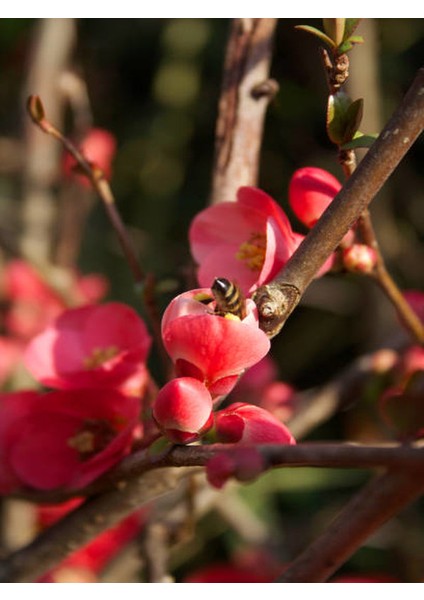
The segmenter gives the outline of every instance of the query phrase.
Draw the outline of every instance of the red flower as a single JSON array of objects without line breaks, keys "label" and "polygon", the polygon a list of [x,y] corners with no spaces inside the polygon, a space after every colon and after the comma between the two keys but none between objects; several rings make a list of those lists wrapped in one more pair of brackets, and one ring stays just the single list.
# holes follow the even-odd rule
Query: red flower
[{"label": "red flower", "polygon": [[41,333],[32,340],[26,349],[24,358],[26,366],[37,380],[47,386],[60,389],[72,389],[84,387],[94,387],[117,386],[139,371],[140,365],[146,360],[151,340],[144,323],[135,311],[127,305],[112,302],[107,304],[67,310]]},{"label": "red flower", "polygon": [[229,443],[248,444],[288,444],[292,445],[296,443],[294,438],[288,428],[271,414],[263,408],[245,403],[240,402],[231,405],[224,409],[215,413],[215,421],[216,433],[218,441]]},{"label": "red flower", "polygon": [[27,486],[46,490],[64,486],[74,489],[84,486],[109,469],[130,451],[134,437],[141,432],[138,420],[140,405],[138,398],[124,396],[116,391],[99,389],[94,392],[89,390],[44,393],[24,392],[0,395],[0,454],[2,458],[0,472],[0,489],[5,493],[19,486]]},{"label": "red flower", "polygon": [[209,390],[213,397],[226,394],[232,389],[243,370],[253,365],[266,355],[270,347],[270,341],[266,335],[258,326],[256,306],[252,300],[246,300],[246,316],[242,321],[236,317],[230,319],[213,313],[214,303],[206,304],[195,298],[211,297],[210,289],[199,289],[184,293],[174,299],[167,308],[162,318],[162,335],[165,347],[176,366],[177,375],[183,377],[193,377],[203,382]]},{"label": "red flower", "polygon": [[[39,583],[97,582],[99,573],[124,547],[140,533],[143,525],[143,513],[138,511],[123,520],[117,525],[105,531],[79,550],[71,554],[58,565],[38,580]],[[38,520],[43,524],[52,512],[51,524],[53,523],[56,513],[64,509],[60,506],[39,507],[37,513]]]},{"label": "red flower", "polygon": [[199,265],[198,278],[199,284],[204,287],[210,286],[215,278],[223,277],[236,281],[244,293],[251,293],[260,285],[272,279],[280,270],[302,241],[303,237],[293,232],[289,220],[280,206],[262,190],[252,187],[242,187],[238,190],[236,202],[223,202],[207,208],[199,213],[192,222],[189,233],[191,252]]},{"label": "red flower", "polygon": [[310,228],[314,226],[316,222],[340,190],[342,186],[338,180],[328,172],[322,169],[314,167],[305,167],[295,171],[290,181],[289,188],[289,202],[292,209],[300,221]]},{"label": "red flower", "polygon": [[231,394],[230,401],[235,402],[242,401],[246,403],[257,405],[271,413],[280,421],[287,421],[293,413],[295,390],[291,385],[277,379],[277,368],[275,363],[269,354],[260,361],[248,369],[240,378]]},{"label": "red flower", "polygon": [[213,423],[212,411],[213,405],[211,395],[205,386],[199,380],[188,377],[174,379],[167,383],[159,392],[153,406],[153,415],[159,427],[169,439],[176,443],[187,444],[199,439],[200,435],[210,428]]}]

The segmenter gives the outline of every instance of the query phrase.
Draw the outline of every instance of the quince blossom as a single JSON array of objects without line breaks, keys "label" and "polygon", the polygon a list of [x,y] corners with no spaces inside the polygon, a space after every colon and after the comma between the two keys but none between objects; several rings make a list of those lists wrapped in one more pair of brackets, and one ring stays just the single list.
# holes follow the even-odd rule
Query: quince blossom
[{"label": "quince blossom", "polygon": [[33,391],[27,391],[0,395],[0,493],[7,493],[23,486],[46,490],[65,486],[72,489],[85,486],[114,465],[130,451],[133,440],[141,434],[139,421],[140,403],[138,398],[123,395],[116,391],[99,389],[95,391],[81,389],[76,391],[55,391],[43,394]]},{"label": "quince blossom", "polygon": [[340,190],[342,186],[338,180],[330,173],[322,169],[315,167],[305,167],[297,170],[293,175],[290,181],[289,188],[289,203],[293,211],[300,221],[310,228],[312,228]]},{"label": "quince blossom", "polygon": [[201,299],[212,295],[209,287],[186,292],[174,298],[164,313],[162,321],[162,336],[165,347],[174,363],[178,377],[193,377],[204,383],[213,397],[225,395],[233,388],[239,376],[244,370],[257,362],[266,355],[270,347],[270,341],[264,332],[259,328],[256,306],[252,300],[246,299],[246,317],[242,320],[236,318],[228,318],[213,313],[214,303],[204,304]]},{"label": "quince blossom", "polygon": [[35,379],[46,386],[59,389],[73,389],[87,387],[95,387],[118,386],[140,370],[140,365],[145,362],[150,346],[151,340],[144,323],[135,311],[127,305],[115,302],[102,305],[82,307],[65,311],[44,330],[29,343],[24,355],[24,362]]},{"label": "quince blossom", "polygon": [[283,210],[273,199],[260,189],[253,187],[242,187],[238,190],[236,202],[222,202],[207,208],[199,213],[192,222],[189,233],[189,237],[192,255],[199,265],[198,276],[199,284],[203,287],[209,286],[216,277],[224,277],[237,282],[244,293],[252,293],[256,288],[272,279],[280,270],[298,247],[304,236],[293,232],[289,221]]}]

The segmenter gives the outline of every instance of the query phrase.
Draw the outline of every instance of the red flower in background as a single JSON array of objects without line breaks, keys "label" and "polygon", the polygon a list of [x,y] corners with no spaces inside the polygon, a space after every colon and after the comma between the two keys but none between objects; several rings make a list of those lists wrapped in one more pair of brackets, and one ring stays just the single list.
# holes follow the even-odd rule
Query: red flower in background
[{"label": "red flower in background", "polygon": [[[22,260],[13,260],[8,262],[2,275],[2,288],[6,301],[10,304],[5,315],[5,325],[8,332],[19,339],[28,340],[41,331],[55,318],[67,308],[64,298],[43,280],[39,273],[29,264]],[[68,288],[71,301],[76,305],[83,305],[96,303],[106,294],[108,286],[106,278],[97,274],[91,274],[83,276],[73,272]]]},{"label": "red flower in background", "polygon": [[240,378],[231,394],[230,398],[231,402],[236,402],[241,401],[259,406],[272,414],[280,421],[286,422],[294,412],[295,389],[290,384],[277,380],[277,366],[269,354],[260,361],[248,369]]},{"label": "red flower in background", "polygon": [[[108,563],[138,535],[142,529],[145,511],[137,511],[123,520],[117,525],[103,532],[90,542],[77,551],[72,553],[68,557],[38,580],[39,583],[93,582],[98,581],[98,576]],[[82,503],[84,499],[74,499],[58,505],[46,505],[36,507],[36,523],[42,530],[52,525]]]},{"label": "red flower in background", "polygon": [[312,228],[340,190],[342,186],[338,180],[330,173],[322,169],[315,167],[305,167],[297,170],[293,175],[290,181],[289,188],[289,203],[293,211],[300,221],[310,228]]},{"label": "red flower in background", "polygon": [[140,367],[146,360],[151,341],[144,322],[132,308],[124,304],[113,302],[102,305],[85,307],[67,310],[30,342],[25,352],[24,358],[27,368],[38,381],[47,386],[60,389],[73,389],[87,387],[95,387],[118,386],[134,374],[139,372]]},{"label": "red flower in background", "polygon": [[236,202],[221,202],[202,211],[193,219],[189,232],[189,236],[192,255],[199,265],[198,278],[200,286],[205,287],[210,286],[215,278],[224,277],[237,282],[244,293],[251,293],[260,285],[272,279],[280,270],[302,241],[303,237],[293,232],[289,220],[280,206],[262,190],[252,187],[242,187],[238,190]]},{"label": "red flower in background", "polygon": [[239,376],[244,370],[257,362],[266,355],[270,347],[270,341],[264,332],[259,329],[256,306],[252,300],[246,300],[246,316],[242,321],[235,317],[230,319],[213,313],[214,302],[206,305],[198,299],[212,294],[208,288],[189,291],[176,297],[167,308],[162,318],[162,335],[164,344],[175,365],[178,377],[193,377],[204,383],[213,397],[227,394],[234,386]]},{"label": "red flower in background", "polygon": [[35,392],[22,392],[0,395],[0,488],[3,493],[7,493],[18,487],[27,486],[46,490],[60,487],[79,488],[87,484],[109,469],[130,451],[133,440],[141,435],[139,422],[140,402],[138,398],[125,396],[115,391],[98,389],[94,392],[90,390],[61,391],[42,394]]}]

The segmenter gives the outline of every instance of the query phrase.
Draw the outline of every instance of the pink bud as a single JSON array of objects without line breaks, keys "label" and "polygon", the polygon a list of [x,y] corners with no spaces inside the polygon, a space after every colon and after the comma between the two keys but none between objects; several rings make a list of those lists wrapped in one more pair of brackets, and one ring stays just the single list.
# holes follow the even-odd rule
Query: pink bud
[{"label": "pink bud", "polygon": [[288,428],[267,411],[260,407],[240,402],[231,405],[225,409],[216,413],[215,418],[215,422],[217,437],[219,441],[230,443],[249,444],[296,444],[295,440]]},{"label": "pink bud", "polygon": [[265,462],[257,449],[253,447],[237,447],[231,449],[231,452],[222,452],[209,459],[206,465],[207,478],[210,484],[219,489],[223,487],[228,480],[232,477],[244,482],[251,481],[260,475],[266,467]]},{"label": "pink bud", "polygon": [[310,228],[314,225],[342,187],[339,181],[332,175],[328,172],[322,169],[314,167],[304,167],[294,172],[289,185],[289,202],[292,209],[300,221]]},{"label": "pink bud", "polygon": [[188,377],[182,377],[171,380],[160,390],[153,406],[153,415],[159,427],[170,440],[179,444],[186,444],[197,440],[212,424],[212,410],[213,404],[211,396],[206,387],[199,380]]},{"label": "pink bud", "polygon": [[377,260],[377,256],[376,251],[367,245],[363,244],[353,244],[352,246],[343,250],[343,262],[344,266],[348,271],[366,274],[371,274],[375,267]]}]

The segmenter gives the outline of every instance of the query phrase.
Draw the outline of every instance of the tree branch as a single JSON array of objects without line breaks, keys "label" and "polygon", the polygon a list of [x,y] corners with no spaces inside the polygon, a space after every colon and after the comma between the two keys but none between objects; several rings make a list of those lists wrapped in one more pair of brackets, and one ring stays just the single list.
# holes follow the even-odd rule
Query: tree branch
[{"label": "tree branch", "polygon": [[262,327],[270,337],[275,336],[282,328],[286,320],[298,303],[302,295],[318,270],[334,250],[347,232],[364,211],[410,148],[424,128],[424,68],[420,68],[409,90],[398,108],[358,167],[309,233],[274,281],[258,289],[253,297],[258,306]]},{"label": "tree branch", "polygon": [[305,550],[291,565],[277,581],[287,583],[312,583],[325,582],[361,545],[371,534],[408,504],[417,498],[424,490],[423,471],[415,472],[411,470],[395,470],[375,478],[355,495],[322,535]]},{"label": "tree branch", "polygon": [[269,71],[272,53],[272,43],[277,19],[233,19],[224,67],[223,86],[220,100],[216,131],[216,149],[212,189],[211,203],[226,201],[235,201],[238,188],[244,185],[256,185],[258,175],[259,157],[265,113],[269,102],[278,89],[277,83],[269,78]]},{"label": "tree branch", "polygon": [[128,482],[124,482],[115,489],[100,496],[96,496],[86,502],[80,507],[38,536],[32,543],[11,555],[5,560],[0,562],[0,582],[33,582],[58,563],[70,553],[80,548],[105,530],[113,526],[146,503],[153,500],[175,488],[186,475],[186,470],[170,471],[158,479],[157,473],[153,472]]}]

